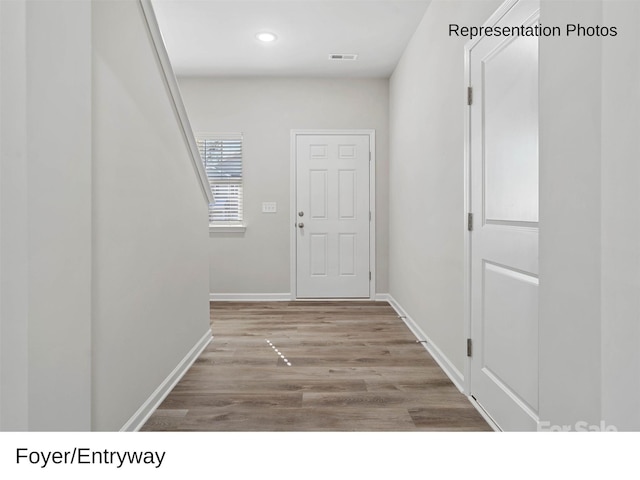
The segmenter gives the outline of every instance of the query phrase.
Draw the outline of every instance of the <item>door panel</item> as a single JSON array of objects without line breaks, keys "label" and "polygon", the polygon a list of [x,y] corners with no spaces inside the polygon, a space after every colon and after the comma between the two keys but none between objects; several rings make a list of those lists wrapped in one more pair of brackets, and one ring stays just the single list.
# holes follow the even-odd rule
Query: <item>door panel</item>
[{"label": "door panel", "polygon": [[[471,308],[471,333],[473,344],[470,377],[471,393],[480,405],[503,430],[535,430],[538,418],[538,64],[538,42],[536,37],[484,37],[471,48],[469,54],[470,83],[477,93],[470,109],[470,211],[474,212],[476,220],[470,236]],[[520,0],[500,19],[497,25],[534,25],[538,18],[538,2]]]},{"label": "door panel", "polygon": [[338,215],[341,220],[356,220],[357,206],[357,172],[353,170],[341,170],[338,172],[339,182],[339,190],[338,192],[339,198],[338,202],[339,206]]},{"label": "door panel", "polygon": [[327,275],[328,270],[327,265],[327,260],[328,254],[327,250],[328,244],[326,234],[316,234],[309,234],[310,242],[310,276],[319,276],[323,277]]},{"label": "door panel", "polygon": [[351,276],[356,275],[356,259],[357,255],[356,242],[357,238],[356,235],[348,233],[341,233],[339,236],[339,276]]},{"label": "door panel", "polygon": [[483,87],[485,142],[484,146],[486,194],[485,208],[486,220],[538,222],[537,116],[531,113],[537,111],[537,97],[528,94],[537,90],[537,37],[515,37],[500,45],[483,62]]},{"label": "door panel", "polygon": [[[537,385],[528,379],[537,378],[538,358],[537,344],[538,280],[535,276],[522,273],[506,267],[484,262],[484,296],[485,300],[483,316],[484,320],[484,357],[483,368],[494,377],[494,381],[524,402],[534,411],[538,410]],[[520,361],[514,362],[514,357]]]},{"label": "door panel", "polygon": [[307,135],[297,134],[296,140],[296,297],[301,298],[368,298],[370,294],[369,287],[370,255],[369,220],[369,150],[370,140],[368,135]]},{"label": "door panel", "polygon": [[309,173],[309,192],[310,216],[314,219],[327,219],[328,200],[327,181],[328,170],[311,170]]}]

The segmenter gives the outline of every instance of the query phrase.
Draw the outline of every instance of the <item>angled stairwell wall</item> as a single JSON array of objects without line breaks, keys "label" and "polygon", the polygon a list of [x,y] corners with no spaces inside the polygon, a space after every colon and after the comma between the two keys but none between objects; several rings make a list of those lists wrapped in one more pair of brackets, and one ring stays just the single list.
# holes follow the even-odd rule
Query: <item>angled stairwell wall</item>
[{"label": "angled stairwell wall", "polygon": [[73,431],[134,429],[210,338],[208,298],[209,294],[207,201],[169,91],[139,2],[81,1],[53,0],[45,2],[0,2],[0,367],[0,430]]}]

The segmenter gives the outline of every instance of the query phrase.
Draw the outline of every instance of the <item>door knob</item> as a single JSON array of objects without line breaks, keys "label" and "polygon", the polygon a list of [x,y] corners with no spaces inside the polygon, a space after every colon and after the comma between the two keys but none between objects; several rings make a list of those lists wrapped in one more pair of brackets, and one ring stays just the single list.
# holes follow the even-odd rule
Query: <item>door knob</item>
[{"label": "door knob", "polygon": [[298,215],[301,217],[305,216],[304,215],[304,213],[305,212],[302,211],[298,212]]},{"label": "door knob", "polygon": [[298,227],[301,228],[305,227],[304,226],[304,224],[305,223],[302,222],[298,223]]}]

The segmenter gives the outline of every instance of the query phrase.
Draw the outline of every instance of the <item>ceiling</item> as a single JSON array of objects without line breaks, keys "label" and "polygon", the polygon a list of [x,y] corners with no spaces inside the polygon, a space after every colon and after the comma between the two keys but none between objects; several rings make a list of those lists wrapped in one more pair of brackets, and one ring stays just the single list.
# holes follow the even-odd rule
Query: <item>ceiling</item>
[{"label": "ceiling", "polygon": [[[151,0],[175,71],[178,76],[243,76],[344,77],[389,77],[408,42],[421,20],[430,0],[292,0],[286,1],[254,0]],[[265,31],[274,32],[278,37],[275,42],[264,44],[256,40],[256,34]],[[358,60],[328,60],[329,54],[354,54],[358,55]]]}]

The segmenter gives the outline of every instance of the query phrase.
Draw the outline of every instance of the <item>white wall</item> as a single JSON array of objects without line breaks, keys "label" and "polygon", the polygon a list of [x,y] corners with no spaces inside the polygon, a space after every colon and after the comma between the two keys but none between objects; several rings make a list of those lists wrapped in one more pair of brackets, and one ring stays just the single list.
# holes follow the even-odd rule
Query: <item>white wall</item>
[{"label": "white wall", "polygon": [[127,421],[209,329],[207,241],[208,237],[207,206],[170,104],[137,2],[96,2],[93,8],[93,237],[94,297],[93,320],[93,430],[118,430]]},{"label": "white wall", "polygon": [[[197,132],[243,132],[244,139],[244,204],[247,229],[244,234],[212,234],[209,244],[211,268],[211,293],[290,294],[290,230],[292,218],[290,214],[290,129],[375,129],[377,145],[377,199],[376,203],[377,291],[387,293],[388,155],[388,80],[382,79],[180,78],[180,86],[193,129]],[[262,201],[277,201],[278,212],[274,214],[261,214]]]},{"label": "white wall", "polygon": [[640,324],[640,221],[640,146],[638,139],[640,127],[640,3],[605,1],[603,7],[603,23],[618,26],[622,33],[616,41],[603,41],[602,154],[601,194],[602,198],[602,305],[602,341],[601,345],[602,365],[602,418],[621,429],[639,431],[640,427]]},{"label": "white wall", "polygon": [[28,237],[29,259],[28,269],[29,301],[29,428],[41,430],[81,430],[89,428],[91,418],[90,405],[91,343],[91,236],[91,5],[85,2],[27,2],[27,111]]},{"label": "white wall", "polygon": [[390,167],[389,292],[451,362],[462,378],[465,358],[463,297],[464,289],[463,237],[464,233],[464,111],[462,102],[465,97],[464,68],[464,39],[447,37],[448,24],[481,25],[499,5],[500,1],[435,1],[431,4],[391,78],[390,89]]},{"label": "white wall", "polygon": [[[601,45],[598,39],[562,37],[544,38],[540,41],[540,308],[540,419],[555,424],[572,424],[580,420],[596,424],[600,421],[600,399],[601,237],[601,107],[602,69]],[[596,26],[602,22],[602,2],[550,2],[542,2],[541,23],[545,25],[563,25],[570,22]]]},{"label": "white wall", "polygon": [[28,430],[28,385],[27,272],[28,249],[27,244],[27,189],[26,136],[26,9],[24,4],[19,2],[0,2],[0,196],[0,389],[0,430]]},{"label": "white wall", "polygon": [[119,430],[209,331],[207,206],[174,115],[137,2],[60,2],[0,2],[0,319],[0,429],[48,431]]},{"label": "white wall", "polygon": [[90,321],[91,313],[91,107],[90,3],[52,1],[48,2],[3,2],[2,7],[2,148],[1,152],[2,202],[1,255],[2,267],[0,287],[2,299],[1,318],[2,355],[0,377],[2,396],[0,419],[2,430],[87,430],[91,425],[90,390],[91,355]]},{"label": "white wall", "polygon": [[541,44],[540,174],[541,206],[540,253],[540,329],[541,367],[540,384],[540,418],[553,424],[570,425],[582,420],[598,425],[602,421],[621,430],[640,430],[640,357],[638,353],[640,304],[640,182],[638,134],[640,129],[640,46],[637,25],[640,20],[640,4],[625,1],[542,2],[542,24],[578,23],[617,26],[618,37],[599,39],[542,39]]}]

